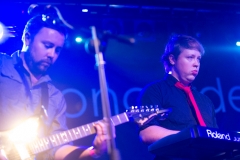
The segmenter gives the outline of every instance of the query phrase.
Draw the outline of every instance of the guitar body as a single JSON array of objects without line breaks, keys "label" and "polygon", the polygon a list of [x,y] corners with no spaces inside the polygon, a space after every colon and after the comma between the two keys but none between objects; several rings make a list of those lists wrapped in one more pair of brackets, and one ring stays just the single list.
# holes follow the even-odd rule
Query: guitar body
[{"label": "guitar body", "polygon": [[[38,131],[38,119],[37,117],[34,117],[30,118],[25,121],[20,125],[11,130],[2,132],[0,132],[0,142],[1,156],[8,160],[34,160],[35,158],[34,154],[32,154],[28,147],[29,140],[31,141],[33,140],[32,135]],[[34,139],[37,138],[36,136]],[[30,133],[30,137],[29,135]]]},{"label": "guitar body", "polygon": [[[28,147],[24,144],[15,144],[11,142],[9,142],[5,143],[1,144],[1,156],[7,159],[8,160],[33,160],[35,159],[35,155],[32,155],[28,149]],[[21,157],[20,154],[25,155]],[[2,143],[2,139],[1,142]]]}]

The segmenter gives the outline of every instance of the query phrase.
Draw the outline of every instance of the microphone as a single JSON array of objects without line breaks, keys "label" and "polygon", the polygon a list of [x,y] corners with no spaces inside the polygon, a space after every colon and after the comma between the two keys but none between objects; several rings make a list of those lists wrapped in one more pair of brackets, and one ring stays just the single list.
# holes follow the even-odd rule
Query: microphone
[{"label": "microphone", "polygon": [[[112,39],[114,39],[122,43],[129,44],[129,45],[133,45],[135,43],[135,39],[131,37],[124,35],[119,35],[113,34],[109,31],[103,31],[97,34],[101,34],[97,41],[98,41],[98,45],[100,48],[100,50],[104,50],[106,47],[106,41],[111,38]],[[94,53],[95,52],[94,50],[94,46],[93,39],[88,39],[90,40],[86,41],[84,46],[86,51],[86,52],[90,53]],[[84,29],[82,30],[85,32],[88,30]]]},{"label": "microphone", "polygon": [[[134,38],[124,35],[121,35],[113,34],[108,30],[105,30],[101,31],[97,31],[97,34],[100,40],[108,40],[109,38],[114,39],[118,41],[126,44],[130,44],[130,45],[135,43],[136,42]],[[90,34],[91,32],[92,31],[86,28],[81,28],[80,27],[79,32],[87,34]]]},{"label": "microphone", "polygon": [[120,42],[128,44],[134,44],[135,43],[135,39],[124,35],[119,35],[113,34],[109,31],[103,31],[102,35],[103,33],[103,38],[110,38],[115,39]]}]

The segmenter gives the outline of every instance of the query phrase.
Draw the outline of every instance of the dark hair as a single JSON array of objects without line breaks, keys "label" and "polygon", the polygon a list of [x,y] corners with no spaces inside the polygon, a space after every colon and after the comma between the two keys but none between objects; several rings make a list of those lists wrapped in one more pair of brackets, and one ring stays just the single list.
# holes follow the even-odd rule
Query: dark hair
[{"label": "dark hair", "polygon": [[22,37],[22,40],[24,40],[25,35],[28,31],[30,33],[33,38],[43,27],[45,27],[50,28],[56,30],[61,33],[67,38],[67,34],[68,34],[67,28],[58,17],[54,14],[47,14],[49,15],[44,14],[40,14],[33,17],[29,20],[25,26]]},{"label": "dark hair", "polygon": [[171,37],[167,44],[165,48],[165,51],[161,58],[162,63],[163,62],[165,69],[166,72],[169,72],[170,67],[172,66],[170,62],[169,61],[169,55],[171,55],[171,54],[176,58],[178,58],[179,54],[181,53],[183,49],[191,49],[199,51],[202,54],[200,55],[204,55],[205,51],[201,43],[196,39],[190,36],[184,35],[175,35]]}]

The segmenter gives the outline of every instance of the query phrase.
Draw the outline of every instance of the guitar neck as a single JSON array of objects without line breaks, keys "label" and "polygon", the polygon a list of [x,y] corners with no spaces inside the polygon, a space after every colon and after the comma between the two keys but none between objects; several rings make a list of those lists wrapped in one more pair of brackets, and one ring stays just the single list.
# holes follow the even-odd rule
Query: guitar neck
[{"label": "guitar neck", "polygon": [[[35,154],[42,152],[61,145],[74,141],[93,134],[96,133],[94,126],[94,124],[98,122],[97,120],[96,122],[94,122],[87,124],[74,128],[64,131],[54,134],[50,136],[39,139],[35,141],[28,146],[32,153]],[[116,126],[129,121],[129,119],[126,112],[118,115],[111,117],[111,121],[114,126]]]}]

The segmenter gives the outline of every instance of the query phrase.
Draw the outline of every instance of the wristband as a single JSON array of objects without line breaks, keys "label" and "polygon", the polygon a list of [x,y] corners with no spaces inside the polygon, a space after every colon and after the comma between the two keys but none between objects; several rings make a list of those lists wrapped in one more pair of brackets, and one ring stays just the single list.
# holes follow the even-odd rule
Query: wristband
[{"label": "wristband", "polygon": [[99,158],[101,156],[97,154],[95,149],[92,147],[90,147],[89,150],[89,155],[94,158]]}]

